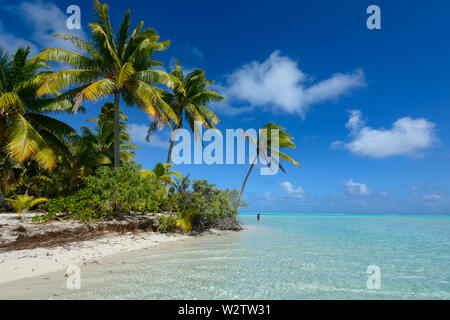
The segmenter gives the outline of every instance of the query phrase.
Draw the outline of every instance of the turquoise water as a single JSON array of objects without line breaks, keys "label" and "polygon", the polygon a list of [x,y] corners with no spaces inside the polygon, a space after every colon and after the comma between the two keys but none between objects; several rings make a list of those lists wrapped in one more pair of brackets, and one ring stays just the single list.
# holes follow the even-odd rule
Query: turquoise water
[{"label": "turquoise water", "polygon": [[[249,230],[219,236],[210,235],[176,243],[164,244],[150,250],[144,250],[108,264],[91,268],[83,272],[82,290],[74,292],[66,290],[46,291],[50,295],[56,291],[58,298],[159,299],[450,299],[450,216],[376,216],[326,215],[263,215],[259,224],[254,215],[242,215],[240,219]],[[368,265],[377,265],[381,271],[381,289],[369,290],[366,285]]]}]

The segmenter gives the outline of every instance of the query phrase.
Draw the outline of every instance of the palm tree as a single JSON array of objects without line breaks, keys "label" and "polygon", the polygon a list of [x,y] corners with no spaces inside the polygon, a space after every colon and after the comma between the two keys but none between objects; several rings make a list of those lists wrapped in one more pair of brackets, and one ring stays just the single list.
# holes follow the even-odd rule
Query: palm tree
[{"label": "palm tree", "polygon": [[[272,122],[268,122],[270,123],[265,124],[261,129],[266,130],[264,135],[260,129],[259,134],[259,136],[256,142],[247,133],[245,136],[249,137],[252,142],[257,144],[257,150],[256,155],[254,159],[244,180],[239,196],[238,202],[236,208],[236,215],[239,211],[239,210],[245,186],[252,170],[256,163],[258,157],[265,159],[268,164],[269,156],[274,155],[279,159],[287,161],[293,164],[298,167],[300,166],[299,163],[287,155],[279,151],[279,149],[291,148],[295,149],[296,147],[292,140],[294,139],[293,136],[284,131],[285,128],[275,124]],[[278,149],[272,147],[272,130],[278,130]],[[271,160],[275,162],[284,173],[286,173],[286,171],[280,162],[276,161],[272,156]],[[260,145],[261,140],[267,148],[262,148],[267,150],[261,150]]]},{"label": "palm tree", "polygon": [[68,152],[64,142],[67,138],[76,135],[76,131],[66,124],[43,114],[44,112],[59,111],[69,111],[72,105],[66,96],[62,95],[52,98],[35,98],[38,87],[36,83],[36,73],[38,69],[48,67],[36,58],[32,59],[28,57],[30,48],[18,48],[12,59],[0,47],[0,148],[5,148],[9,156],[20,163],[29,158],[34,158],[43,168],[52,169],[56,162],[56,150]]},{"label": "palm tree", "polygon": [[155,180],[164,182],[166,184],[174,184],[174,181],[173,181],[171,176],[173,175],[179,178],[180,179],[182,179],[182,176],[180,172],[174,171],[170,171],[170,168],[174,166],[173,164],[168,164],[158,163],[152,171],[146,170],[141,170],[141,173],[144,177],[151,176],[155,178]]},{"label": "palm tree", "polygon": [[17,194],[16,199],[6,199],[12,203],[12,205],[16,210],[18,214],[18,218],[20,221],[23,211],[24,211],[40,203],[48,201],[48,199],[46,198],[36,198],[33,196],[22,195],[18,195]]},{"label": "palm tree", "polygon": [[[81,133],[80,138],[70,144],[73,161],[70,162],[70,166],[62,169],[63,175],[66,179],[67,192],[70,194],[83,177],[90,175],[98,168],[103,165],[112,166],[114,158],[114,103],[108,102],[103,105],[98,118],[88,119],[87,121],[96,123],[94,131],[85,126],[81,127]],[[139,147],[131,143],[131,138],[127,131],[128,126],[124,123],[128,120],[119,107],[120,157],[121,163],[129,162],[133,160],[135,155],[133,150],[137,150]]]},{"label": "palm tree", "polygon": [[[85,142],[89,142],[93,149],[97,152],[103,155],[104,160],[103,164],[112,164],[114,157],[114,103],[108,102],[103,106],[98,118],[86,120],[89,122],[96,122],[95,133],[85,126],[81,127],[82,133],[82,138]],[[127,131],[128,127],[125,122],[129,121],[128,118],[119,107],[119,129],[120,155],[121,163],[133,160],[135,155],[133,151],[139,149],[139,147],[131,143],[131,137]]]},{"label": "palm tree", "polygon": [[[18,163],[22,163],[29,158],[37,161],[39,165],[47,170],[52,170],[58,160],[58,155],[62,155],[66,158],[70,153],[64,142],[77,135],[76,130],[64,123],[43,114],[47,112],[60,111],[70,111],[73,105],[66,95],[57,95],[53,97],[47,97],[37,98],[36,92],[39,86],[36,80],[36,73],[38,69],[48,67],[43,62],[35,58],[28,58],[30,48],[19,48],[11,58],[0,46],[0,163],[2,163],[2,176],[6,173],[8,180],[11,176],[12,172],[5,167],[13,167]],[[6,185],[0,189],[0,207],[8,207],[3,195]]]},{"label": "palm tree", "polygon": [[[170,105],[176,114],[177,120],[172,127],[175,130],[183,126],[183,114],[193,132],[194,132],[194,122],[197,121],[207,128],[214,128],[219,121],[218,117],[209,109],[205,105],[215,101],[222,101],[226,99],[216,92],[211,90],[206,89],[207,86],[214,83],[214,80],[206,80],[205,73],[202,69],[197,69],[184,76],[183,72],[178,60],[175,60],[175,67],[170,73],[180,81],[173,93],[165,92],[163,96],[168,105]],[[171,163],[171,153],[175,142],[171,140],[168,154],[167,163]],[[154,125],[149,129],[149,135],[157,127]]]},{"label": "palm tree", "polygon": [[177,118],[173,111],[161,97],[163,90],[151,84],[164,84],[173,89],[178,80],[164,71],[150,68],[162,63],[150,60],[154,52],[167,49],[170,43],[168,40],[159,42],[159,36],[155,30],[149,28],[143,29],[143,20],[129,36],[130,22],[130,10],[126,12],[116,35],[114,36],[110,21],[108,4],[102,4],[97,0],[94,3],[95,22],[89,24],[91,33],[91,41],[87,42],[77,37],[69,35],[54,35],[60,38],[71,41],[83,54],[57,48],[46,49],[37,56],[44,61],[53,61],[71,66],[73,70],[63,70],[56,72],[42,72],[40,76],[43,83],[37,94],[52,94],[68,87],[79,86],[68,91],[74,95],[74,110],[76,111],[84,100],[97,101],[111,95],[114,95],[114,167],[118,168],[120,164],[119,102],[121,96],[128,106],[136,105],[147,112],[151,118],[155,117],[168,124],[170,119],[176,122]]}]

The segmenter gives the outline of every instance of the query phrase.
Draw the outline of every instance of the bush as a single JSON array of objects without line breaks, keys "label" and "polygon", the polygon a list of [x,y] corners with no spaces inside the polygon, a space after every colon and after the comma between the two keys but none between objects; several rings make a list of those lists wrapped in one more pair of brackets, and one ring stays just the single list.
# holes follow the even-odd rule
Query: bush
[{"label": "bush", "polygon": [[164,216],[160,216],[159,219],[159,224],[157,230],[161,232],[172,232],[176,230],[177,228],[177,220],[175,217],[171,216],[168,217]]},{"label": "bush", "polygon": [[[126,214],[132,211],[145,212],[158,212],[160,207],[164,200],[165,196],[164,184],[156,181],[152,176],[145,177],[141,175],[139,166],[135,165],[128,165],[115,170],[108,167],[103,167],[97,170],[95,175],[86,177],[83,180],[85,187],[71,196],[55,198],[40,207],[48,211],[47,218],[51,218],[58,213],[67,213],[74,219],[80,219],[85,220],[98,219],[119,214]],[[45,217],[35,219],[38,220],[47,219]]]},{"label": "bush", "polygon": [[199,231],[218,226],[222,222],[226,221],[228,226],[236,222],[236,216],[235,212],[238,198],[238,190],[222,190],[215,188],[215,184],[210,184],[205,180],[194,180],[191,185],[189,177],[185,177],[172,186],[167,193],[165,184],[156,180],[152,175],[142,175],[140,166],[133,164],[129,164],[117,169],[112,169],[108,167],[103,167],[97,170],[95,175],[83,178],[83,188],[79,190],[73,195],[53,199],[40,206],[48,211],[46,215],[35,217],[34,221],[46,221],[52,219],[59,213],[64,213],[77,220],[98,220],[122,214],[128,214],[133,211],[140,212],[172,212],[178,214],[177,219],[173,216],[159,218],[159,225],[158,230],[162,232],[170,232],[180,229],[186,232]]},{"label": "bush", "polygon": [[216,189],[214,184],[210,184],[205,180],[193,180],[193,190],[188,192],[187,191],[188,197],[187,207],[181,214],[181,218],[188,218],[190,221],[191,228],[198,231],[215,226],[222,220],[226,218],[229,219],[236,220],[236,208],[238,196],[238,190],[224,190]]}]

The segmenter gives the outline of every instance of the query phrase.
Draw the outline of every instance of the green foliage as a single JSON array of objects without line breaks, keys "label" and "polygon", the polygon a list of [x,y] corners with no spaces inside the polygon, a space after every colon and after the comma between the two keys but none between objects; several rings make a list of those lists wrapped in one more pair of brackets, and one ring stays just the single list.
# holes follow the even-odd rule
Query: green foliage
[{"label": "green foliage", "polygon": [[96,197],[87,197],[81,192],[71,196],[54,198],[40,207],[47,210],[47,214],[33,217],[33,221],[38,222],[45,222],[54,219],[57,215],[61,213],[69,215],[73,220],[97,220],[101,218],[101,210],[97,210],[101,208],[101,204]]},{"label": "green foliage", "polygon": [[113,215],[130,213],[131,211],[146,212],[158,212],[161,204],[164,200],[165,194],[164,186],[152,177],[143,177],[140,173],[140,167],[134,164],[130,164],[117,169],[112,169],[108,167],[102,167],[97,170],[95,175],[83,178],[84,185],[86,186],[71,196],[57,198],[50,201],[42,207],[48,211],[50,217],[54,216],[58,213],[68,213],[72,218],[85,220],[98,219]]},{"label": "green foliage", "polygon": [[177,226],[177,220],[175,217],[171,216],[165,217],[167,216],[160,216],[158,220],[159,224],[157,230],[161,232],[172,232],[176,230]]},{"label": "green foliage", "polygon": [[73,219],[82,220],[96,220],[103,219],[120,214],[128,214],[133,211],[154,213],[161,212],[172,212],[178,216],[160,216],[158,230],[162,232],[171,232],[180,229],[188,233],[216,226],[223,219],[236,219],[235,212],[238,194],[238,190],[222,190],[215,188],[215,184],[210,184],[205,180],[194,180],[191,186],[188,176],[176,181],[167,195],[164,183],[156,180],[153,175],[144,176],[139,165],[129,164],[117,169],[112,169],[106,166],[98,169],[94,175],[83,178],[84,187],[73,195],[55,198],[40,206],[47,210],[47,214],[33,218],[37,222],[43,222],[53,219],[59,214],[66,214]]},{"label": "green foliage", "polygon": [[222,190],[215,188],[215,184],[210,184],[205,180],[194,180],[192,186],[192,190],[184,190],[184,192],[180,192],[180,201],[182,201],[185,196],[187,200],[184,204],[184,209],[180,214],[180,218],[189,221],[190,229],[195,230],[201,230],[213,226],[225,218],[236,219],[235,211],[238,200],[238,190]]},{"label": "green foliage", "polygon": [[176,221],[178,229],[179,228],[187,233],[191,233],[192,231],[192,224],[191,220],[192,220],[190,216],[186,216],[183,218],[178,218]]},{"label": "green foliage", "polygon": [[33,158],[42,167],[50,171],[55,165],[59,156],[65,156],[68,151],[63,142],[67,137],[76,135],[76,131],[67,124],[42,114],[49,111],[69,111],[72,103],[65,96],[58,93],[52,98],[46,96],[38,98],[36,93],[38,88],[37,71],[41,68],[49,67],[38,59],[29,57],[30,48],[19,47],[11,58],[0,46],[0,150],[5,150],[9,157],[20,163]]}]

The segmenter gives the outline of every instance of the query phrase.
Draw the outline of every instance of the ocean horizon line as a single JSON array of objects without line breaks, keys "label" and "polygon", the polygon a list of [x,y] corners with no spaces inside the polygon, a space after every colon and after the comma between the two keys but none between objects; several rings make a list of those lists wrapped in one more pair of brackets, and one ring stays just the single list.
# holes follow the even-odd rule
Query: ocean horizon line
[{"label": "ocean horizon line", "polygon": [[437,213],[429,214],[430,213],[422,214],[417,214],[419,213],[414,214],[384,213],[325,213],[281,213],[269,212],[265,213],[260,211],[258,212],[240,212],[237,216],[242,216],[255,215],[259,213],[266,216],[350,216],[355,217],[359,216],[363,217],[372,216],[383,216],[396,217],[394,216],[403,217],[409,217],[407,216],[416,217],[443,217],[450,218],[450,214],[435,214]]}]

